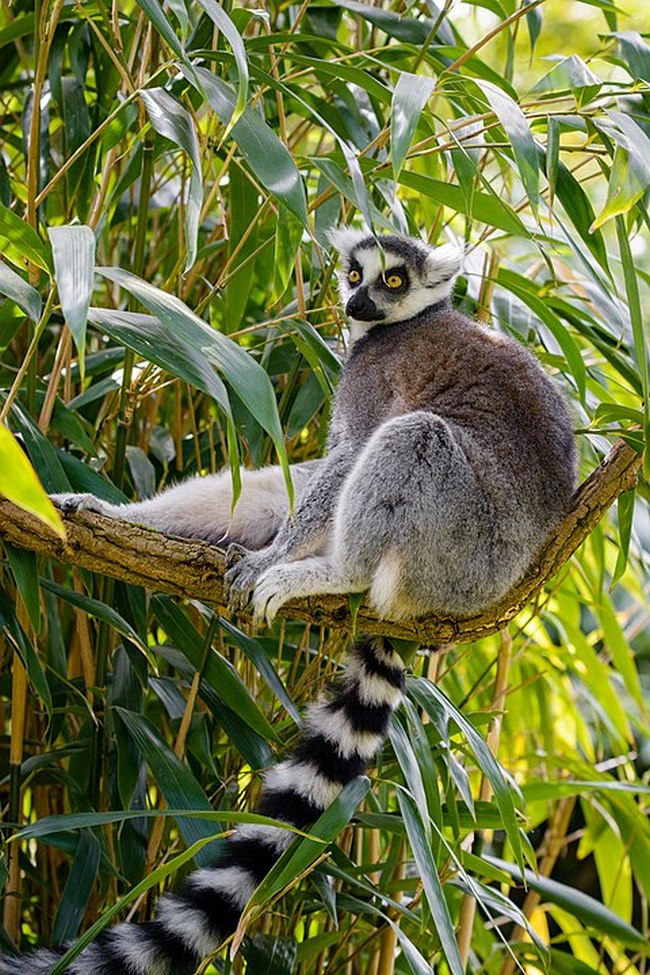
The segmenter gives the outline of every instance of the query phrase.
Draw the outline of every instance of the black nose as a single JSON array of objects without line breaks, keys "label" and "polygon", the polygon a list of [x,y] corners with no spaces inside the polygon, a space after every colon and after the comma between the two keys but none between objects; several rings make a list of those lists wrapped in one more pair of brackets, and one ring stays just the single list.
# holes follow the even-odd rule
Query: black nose
[{"label": "black nose", "polygon": [[348,316],[358,321],[376,321],[384,317],[368,294],[367,288],[363,287],[356,290],[347,302],[345,311]]}]

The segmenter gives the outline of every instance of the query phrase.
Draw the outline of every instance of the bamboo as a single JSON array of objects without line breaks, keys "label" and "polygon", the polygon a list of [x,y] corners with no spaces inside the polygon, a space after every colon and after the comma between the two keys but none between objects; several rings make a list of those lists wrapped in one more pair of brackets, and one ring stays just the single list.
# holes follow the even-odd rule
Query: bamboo
[{"label": "bamboo", "polygon": [[[21,769],[23,758],[27,700],[27,676],[18,654],[14,653],[13,665],[11,707],[10,764],[10,792],[8,818],[14,824],[19,824],[21,819]],[[8,879],[5,891],[3,922],[6,932],[13,941],[18,943],[20,939],[21,908],[20,903],[20,844],[15,843],[8,846]]]},{"label": "bamboo", "polygon": [[[503,711],[504,711],[512,656],[512,639],[507,629],[502,632],[497,662],[497,672],[493,692],[492,709],[495,713],[487,734],[487,744],[494,756],[498,757]],[[473,924],[476,911],[476,900],[473,896],[466,894],[461,906],[457,937],[460,954],[464,967],[467,963],[472,939]],[[483,773],[479,788],[479,801],[488,801],[492,795],[492,790],[487,776]],[[484,842],[485,830],[476,834],[472,851],[477,854]]]}]

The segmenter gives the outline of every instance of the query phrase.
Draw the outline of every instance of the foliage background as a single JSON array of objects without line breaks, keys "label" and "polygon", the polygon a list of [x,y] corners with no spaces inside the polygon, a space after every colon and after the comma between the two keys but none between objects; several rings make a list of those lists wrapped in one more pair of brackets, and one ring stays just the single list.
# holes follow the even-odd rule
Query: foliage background
[{"label": "foliage background", "polygon": [[[619,435],[641,449],[648,429],[648,356],[642,309],[648,302],[648,187],[650,183],[650,22],[642,2],[475,0],[473,4],[319,2],[218,5],[215,0],[123,3],[42,1],[4,6],[0,18],[0,95],[3,141],[0,157],[0,327],[2,418],[21,442],[46,491],[89,490],[108,498],[145,496],[180,477],[240,460],[251,465],[318,456],[345,341],[325,232],[348,219],[465,243],[468,257],[456,300],[467,312],[529,344],[571,397],[586,474]],[[359,813],[321,863],[322,845],[300,847],[308,879],[298,883],[294,863],[280,869],[236,960],[215,959],[218,971],[343,975],[466,971],[642,975],[648,968],[650,870],[648,685],[650,670],[647,587],[648,493],[645,479],[635,497],[627,494],[542,598],[500,637],[415,658],[408,696]],[[183,604],[6,548],[0,576],[2,801],[6,840],[19,825],[32,824],[3,856],[4,950],[76,937],[121,897],[122,916],[145,917],[167,876],[183,873],[186,847],[220,828],[208,819],[145,816],[146,810],[220,810],[222,819],[252,806],[263,768],[296,738],[298,710],[336,672],[346,637],[288,623],[252,636],[194,601]],[[0,428],[0,490],[53,519],[14,439]],[[358,798],[354,790],[342,801],[342,821],[350,821]],[[519,869],[539,865],[525,895]],[[502,764],[491,765],[486,740]]]}]

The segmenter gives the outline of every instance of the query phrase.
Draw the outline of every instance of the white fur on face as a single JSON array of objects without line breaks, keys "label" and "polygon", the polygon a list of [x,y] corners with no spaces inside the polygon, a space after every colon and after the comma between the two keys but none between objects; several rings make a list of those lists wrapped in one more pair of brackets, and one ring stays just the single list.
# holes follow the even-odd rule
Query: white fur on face
[{"label": "white fur on face", "polygon": [[[351,256],[362,268],[362,281],[360,286],[369,286],[371,296],[383,316],[372,322],[359,321],[351,318],[351,339],[354,343],[377,324],[392,324],[406,320],[449,297],[463,261],[462,251],[450,243],[437,248],[432,248],[422,241],[411,238],[406,238],[428,256],[422,268],[400,255],[385,251],[381,253],[378,245],[359,248],[359,244],[370,237],[369,233],[349,227],[341,227],[330,233],[330,240],[341,256],[341,270],[339,274],[339,292],[344,309],[354,290],[350,285],[347,278]],[[377,283],[392,269],[405,267],[409,276],[409,287],[395,300],[391,300]]]}]

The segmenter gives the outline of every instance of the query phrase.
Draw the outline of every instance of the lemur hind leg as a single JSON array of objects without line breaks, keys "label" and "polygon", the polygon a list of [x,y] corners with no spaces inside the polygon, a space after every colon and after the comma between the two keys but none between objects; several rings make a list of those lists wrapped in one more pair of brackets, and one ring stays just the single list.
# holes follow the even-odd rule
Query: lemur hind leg
[{"label": "lemur hind leg", "polygon": [[485,600],[484,590],[491,568],[490,555],[492,512],[475,471],[463,448],[463,433],[432,412],[418,411],[387,420],[371,437],[345,483],[338,503],[334,534],[334,561],[352,575],[370,577],[370,603],[382,618],[401,619],[442,611],[461,615]]},{"label": "lemur hind leg", "polygon": [[[282,470],[278,465],[251,471],[242,469],[242,492],[232,515],[232,488],[230,471],[225,470],[213,475],[194,477],[168,488],[152,498],[129,504],[112,504],[90,494],[60,494],[51,496],[65,512],[90,511],[184,537],[202,539],[223,548],[235,542],[255,551],[271,542],[288,513],[288,501]],[[302,495],[318,461],[292,465],[291,471],[296,497]]]}]

